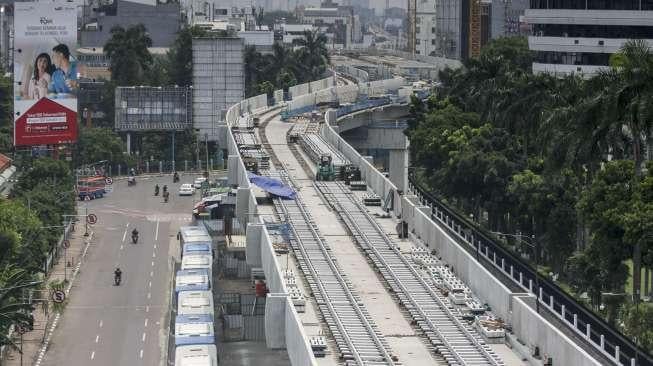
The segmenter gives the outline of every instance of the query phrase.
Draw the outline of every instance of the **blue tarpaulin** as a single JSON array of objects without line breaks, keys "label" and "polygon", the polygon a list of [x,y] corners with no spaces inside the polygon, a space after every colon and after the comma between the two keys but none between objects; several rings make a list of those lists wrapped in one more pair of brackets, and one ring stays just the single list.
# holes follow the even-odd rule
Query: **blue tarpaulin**
[{"label": "blue tarpaulin", "polygon": [[251,183],[270,193],[283,198],[294,199],[296,195],[295,191],[287,185],[280,181],[276,179],[267,177],[260,176],[255,174],[249,173],[249,179]]}]

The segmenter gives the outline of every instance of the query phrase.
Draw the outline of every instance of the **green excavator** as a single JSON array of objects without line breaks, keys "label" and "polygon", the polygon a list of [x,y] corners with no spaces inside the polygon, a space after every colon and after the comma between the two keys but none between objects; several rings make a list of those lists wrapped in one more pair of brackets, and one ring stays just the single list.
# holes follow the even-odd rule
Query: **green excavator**
[{"label": "green excavator", "polygon": [[335,171],[334,167],[332,163],[332,158],[329,154],[324,154],[320,156],[319,166],[317,167],[316,178],[317,181],[333,181],[335,178]]}]

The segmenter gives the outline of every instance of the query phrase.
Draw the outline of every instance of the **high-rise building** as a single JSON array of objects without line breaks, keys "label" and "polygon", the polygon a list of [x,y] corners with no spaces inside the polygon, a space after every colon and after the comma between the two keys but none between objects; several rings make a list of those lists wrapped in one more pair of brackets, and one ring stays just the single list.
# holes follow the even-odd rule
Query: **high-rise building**
[{"label": "high-rise building", "polygon": [[586,76],[592,75],[608,66],[610,55],[618,51],[628,39],[646,39],[653,47],[653,0],[629,0],[617,1],[595,0],[531,0],[530,8],[526,12],[526,21],[532,25],[533,35],[529,37],[529,48],[536,52],[536,59],[533,65],[534,72],[549,72],[559,74],[580,73]]},{"label": "high-rise building", "polygon": [[414,39],[415,43],[415,53],[423,55],[432,56],[436,54],[436,1],[432,0],[416,0],[415,3],[416,8],[415,13],[415,35]]},{"label": "high-rise building", "polygon": [[193,88],[192,92],[193,118],[193,124],[196,131],[208,141],[217,141],[220,135],[218,126],[224,124],[226,112],[232,105],[239,102],[244,98],[245,85],[244,63],[243,59],[244,43],[243,38],[229,37],[207,37],[203,38],[193,38],[192,50],[193,70]]}]

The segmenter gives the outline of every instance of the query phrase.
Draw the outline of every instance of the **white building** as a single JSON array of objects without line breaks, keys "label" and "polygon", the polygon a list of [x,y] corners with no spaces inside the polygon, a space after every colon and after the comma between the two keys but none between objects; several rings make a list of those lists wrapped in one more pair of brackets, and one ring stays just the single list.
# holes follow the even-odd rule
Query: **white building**
[{"label": "white building", "polygon": [[436,48],[436,0],[416,0],[415,24],[415,53],[418,54],[430,56],[435,54]]},{"label": "white building", "polygon": [[653,47],[653,1],[590,1],[562,0],[555,2],[543,0],[532,0],[530,9],[526,10],[526,21],[533,26],[533,35],[529,37],[529,48],[536,52],[536,59],[533,65],[534,72],[548,72],[561,74],[578,73],[589,76],[608,66],[610,55],[618,51],[628,39],[646,39]]}]

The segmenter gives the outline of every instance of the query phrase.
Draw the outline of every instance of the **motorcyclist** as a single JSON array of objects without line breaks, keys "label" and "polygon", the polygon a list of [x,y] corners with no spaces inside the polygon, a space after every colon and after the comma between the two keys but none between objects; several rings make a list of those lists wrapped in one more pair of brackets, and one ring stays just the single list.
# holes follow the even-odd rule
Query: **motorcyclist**
[{"label": "motorcyclist", "polygon": [[155,186],[155,191],[154,195],[157,196],[159,195],[159,187],[157,183]]},{"label": "motorcyclist", "polygon": [[179,176],[177,172],[174,172],[173,177],[173,182],[178,182],[179,180]]},{"label": "motorcyclist", "polygon": [[166,193],[168,190],[167,185],[164,185],[163,188],[163,193]]},{"label": "motorcyclist", "polygon": [[168,202],[169,196],[169,192],[165,190],[164,189],[163,198],[164,196],[164,201],[167,202]]},{"label": "motorcyclist", "polygon": [[135,227],[132,231],[132,239],[134,243],[138,240],[138,237],[139,233],[137,229]]},{"label": "motorcyclist", "polygon": [[122,273],[119,267],[117,267],[114,272],[114,280],[116,283],[117,284],[120,282]]}]

